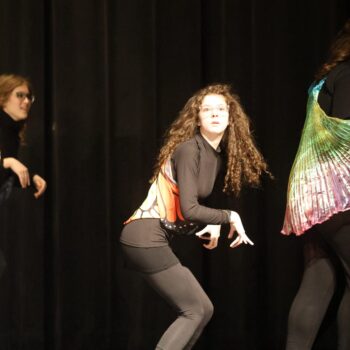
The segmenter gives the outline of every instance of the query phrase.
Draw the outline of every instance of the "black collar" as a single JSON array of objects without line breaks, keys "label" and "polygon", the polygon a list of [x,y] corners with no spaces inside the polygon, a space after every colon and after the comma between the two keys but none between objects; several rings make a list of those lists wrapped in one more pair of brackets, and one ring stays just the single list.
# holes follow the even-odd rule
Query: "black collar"
[{"label": "black collar", "polygon": [[10,130],[15,133],[18,134],[23,127],[25,123],[25,121],[16,121],[11,118],[4,110],[0,108],[0,125],[5,128]]},{"label": "black collar", "polygon": [[217,148],[218,149],[214,149],[209,143],[203,136],[199,131],[198,132],[195,136],[196,140],[206,148],[204,149],[210,150],[216,154],[220,154],[222,152],[221,145],[221,141],[219,144]]}]

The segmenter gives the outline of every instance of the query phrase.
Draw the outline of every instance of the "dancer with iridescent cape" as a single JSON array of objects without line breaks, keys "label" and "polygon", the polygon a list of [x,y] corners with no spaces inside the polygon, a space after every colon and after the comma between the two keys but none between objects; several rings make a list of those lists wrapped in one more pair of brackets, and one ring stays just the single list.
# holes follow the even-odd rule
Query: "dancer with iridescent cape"
[{"label": "dancer with iridescent cape", "polygon": [[307,117],[297,155],[291,171],[288,189],[287,206],[285,220],[282,232],[286,234],[293,232],[298,235],[303,233],[310,228],[327,220],[334,214],[350,209],[350,184],[349,180],[350,166],[350,120],[328,116],[322,109],[317,101],[319,93],[325,83],[325,79],[311,85],[309,91],[309,98],[307,108]]},{"label": "dancer with iridescent cape", "polygon": [[349,19],[331,47],[329,58],[316,75],[316,81],[310,86],[306,119],[298,151],[290,174],[285,217],[282,233],[288,235],[292,233],[303,236],[304,242],[305,268],[301,284],[290,311],[288,323],[287,350],[310,350],[313,344],[336,287],[336,271],[338,266],[345,277],[346,283],[343,296],[338,311],[338,339],[334,343],[334,349],[343,350],[350,350],[350,180],[350,21]]}]

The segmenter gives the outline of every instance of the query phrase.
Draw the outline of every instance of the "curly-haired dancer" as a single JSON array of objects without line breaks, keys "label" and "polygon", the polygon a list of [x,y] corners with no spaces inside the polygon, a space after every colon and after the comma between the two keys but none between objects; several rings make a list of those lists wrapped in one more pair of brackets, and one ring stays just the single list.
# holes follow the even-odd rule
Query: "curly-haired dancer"
[{"label": "curly-haired dancer", "polygon": [[174,233],[186,235],[197,232],[196,236],[209,241],[204,245],[208,250],[217,247],[221,224],[229,223],[231,227],[229,234],[230,239],[237,230],[237,238],[229,245],[233,248],[243,244],[253,244],[246,234],[238,214],[234,211],[209,208],[203,205],[203,201],[212,191],[216,177],[222,164],[222,153],[227,160],[224,192],[238,194],[243,184],[257,185],[262,173],[267,171],[267,166],[262,156],[255,146],[249,127],[249,120],[240,104],[238,96],[234,95],[228,85],[211,85],[195,93],[186,104],[167,132],[164,144],[160,151],[152,180],[152,184],[146,199],[126,223],[120,239],[128,267],[139,272],[152,288],[158,292],[177,312],[177,318],[169,327],[158,342],[156,349],[171,350],[192,348],[212,315],[213,311],[212,303],[192,273],[181,264],[169,246],[169,240]]}]

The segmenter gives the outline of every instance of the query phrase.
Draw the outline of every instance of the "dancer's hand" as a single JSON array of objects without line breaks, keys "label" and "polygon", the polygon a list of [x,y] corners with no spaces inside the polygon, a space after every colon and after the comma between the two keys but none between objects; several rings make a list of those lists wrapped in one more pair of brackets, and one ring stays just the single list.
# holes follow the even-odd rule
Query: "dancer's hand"
[{"label": "dancer's hand", "polygon": [[230,244],[230,247],[233,248],[237,247],[243,243],[246,244],[254,245],[254,243],[250,240],[246,234],[241,220],[239,214],[233,211],[231,211],[230,216],[230,230],[228,236],[230,240],[233,236],[235,231],[237,231],[237,233],[238,237]]},{"label": "dancer's hand", "polygon": [[40,197],[45,191],[47,186],[46,182],[43,178],[36,174],[36,175],[33,176],[33,182],[35,187],[37,191],[34,194],[34,196],[36,199]]},{"label": "dancer's hand", "polygon": [[[220,236],[221,225],[207,225],[205,228],[195,234],[195,235],[201,239],[209,241],[209,243],[205,244],[203,244],[204,247],[208,249],[213,249],[217,247],[219,238]],[[204,234],[209,234],[208,236]]]},{"label": "dancer's hand", "polygon": [[7,157],[3,159],[3,167],[7,169],[11,169],[17,176],[19,180],[21,187],[24,188],[30,186],[30,178],[28,169],[26,166],[16,159],[12,157]]}]

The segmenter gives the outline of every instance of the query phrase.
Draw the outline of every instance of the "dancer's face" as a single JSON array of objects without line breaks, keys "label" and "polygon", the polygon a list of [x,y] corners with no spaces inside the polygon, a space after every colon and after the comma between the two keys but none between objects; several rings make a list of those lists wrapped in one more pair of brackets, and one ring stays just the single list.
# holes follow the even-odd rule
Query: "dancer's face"
[{"label": "dancer's face", "polygon": [[3,109],[13,120],[18,121],[27,119],[31,106],[34,100],[33,96],[31,94],[27,85],[22,85],[15,88],[10,95],[7,101],[3,104]]},{"label": "dancer's face", "polygon": [[229,122],[229,109],[224,96],[215,94],[211,94],[204,97],[200,108],[199,115],[199,122],[200,132],[204,135],[209,137],[216,136],[223,136]]}]

